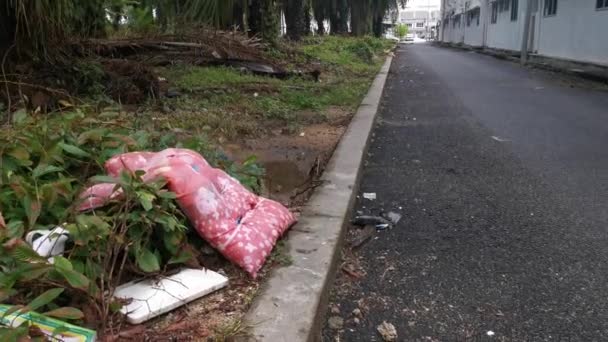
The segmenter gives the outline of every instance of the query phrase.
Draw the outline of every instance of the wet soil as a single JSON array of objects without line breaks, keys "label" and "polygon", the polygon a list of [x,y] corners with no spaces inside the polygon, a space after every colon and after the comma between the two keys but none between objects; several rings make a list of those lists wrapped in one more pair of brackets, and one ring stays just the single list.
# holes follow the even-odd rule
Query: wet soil
[{"label": "wet soil", "polygon": [[242,162],[254,154],[259,162],[265,169],[266,173],[263,180],[264,188],[261,195],[280,202],[291,207],[298,206],[306,200],[315,180],[321,173],[332,154],[352,117],[353,113],[340,108],[332,108],[327,111],[328,122],[304,126],[298,132],[290,134],[283,133],[282,130],[274,130],[271,135],[255,138],[240,140],[224,146],[225,153],[234,159]]}]

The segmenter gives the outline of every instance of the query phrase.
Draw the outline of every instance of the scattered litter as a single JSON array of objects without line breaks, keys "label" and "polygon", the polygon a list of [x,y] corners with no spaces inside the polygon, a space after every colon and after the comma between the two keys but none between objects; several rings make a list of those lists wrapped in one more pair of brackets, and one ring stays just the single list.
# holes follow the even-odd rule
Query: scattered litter
[{"label": "scattered litter", "polygon": [[389,224],[379,224],[375,226],[378,231],[379,229],[379,231],[388,229],[388,228],[392,226]]},{"label": "scattered litter", "polygon": [[388,342],[392,342],[397,340],[398,335],[396,329],[393,324],[383,321],[383,323],[378,326],[377,329],[384,341]]},{"label": "scattered litter", "polygon": [[305,132],[301,132],[299,135],[300,137],[304,137],[305,136]]},{"label": "scattered litter", "polygon": [[402,215],[398,213],[390,211],[387,215],[388,219],[395,225],[399,222],[402,217]]},{"label": "scattered litter", "polygon": [[375,226],[382,225],[386,224],[391,225],[391,221],[388,220],[380,216],[379,216],[360,215],[362,216],[356,216],[351,222],[353,225],[360,226],[374,225]]},{"label": "scattered litter", "polygon": [[257,98],[259,95],[257,92],[254,92],[253,96]]},{"label": "scattered litter", "polygon": [[342,267],[341,269],[347,274],[352,277],[358,279],[363,277],[367,274],[365,272],[356,266],[351,263],[345,263]]},{"label": "scattered litter", "polygon": [[36,230],[28,232],[25,240],[32,248],[35,251],[41,256],[47,258],[52,263],[54,259],[53,257],[63,254],[65,250],[65,246],[69,239],[69,235],[67,231],[61,227],[56,227],[51,230]]},{"label": "scattered litter", "polygon": [[[280,203],[257,196],[248,190],[235,179],[222,170],[214,168],[199,154],[191,150],[183,149],[167,149],[158,153],[144,152],[135,152],[122,154],[112,158],[105,163],[105,168],[110,176],[117,177],[124,171],[134,172],[139,170],[144,171],[143,181],[149,181],[161,177],[166,180],[168,189],[176,194],[178,204],[192,223],[197,232],[213,247],[229,260],[244,269],[254,278],[271,252],[277,240],[296,220],[295,216]],[[115,185],[101,183],[88,189],[80,196],[83,201],[80,210],[93,209],[104,205],[109,200],[120,195],[120,190],[113,191]]]},{"label": "scattered litter", "polygon": [[352,242],[351,243],[351,248],[355,249],[358,248],[368,241],[374,234],[377,228],[373,225],[366,225],[360,232],[356,239]]},{"label": "scattered litter", "polygon": [[499,142],[508,142],[511,141],[507,139],[503,139],[499,137],[495,136],[491,136],[492,139]]},{"label": "scattered litter", "polygon": [[340,330],[343,328],[344,322],[343,318],[339,316],[333,316],[328,319],[328,325],[330,329],[335,330]]},{"label": "scattered litter", "polygon": [[362,313],[361,309],[357,308],[355,308],[352,313],[354,317],[362,317]]},{"label": "scattered litter", "polygon": [[490,330],[491,331],[487,331],[487,336],[491,336],[490,337],[495,335],[495,333],[494,332]]},{"label": "scattered litter", "polygon": [[96,341],[97,335],[95,331],[71,324],[33,312],[20,313],[18,310],[8,314],[6,313],[14,307],[7,305],[0,305],[0,325],[14,327],[18,327],[25,323],[37,328],[52,341],[88,342],[92,342]]},{"label": "scattered litter", "polygon": [[339,315],[341,311],[340,312],[340,308],[336,305],[331,305],[330,310],[331,313],[335,315]]},{"label": "scattered litter", "polygon": [[360,323],[360,319],[356,317],[353,319],[353,323],[357,325],[361,324]]},{"label": "scattered litter", "polygon": [[383,280],[388,272],[390,271],[394,271],[395,269],[396,268],[392,266],[388,266],[390,267],[386,268],[381,277],[381,280]]},{"label": "scattered litter", "polygon": [[184,269],[178,273],[160,280],[150,279],[139,282],[135,281],[124,284],[118,287],[114,294],[115,298],[130,299],[130,303],[122,307],[120,311],[127,316],[127,320],[132,324],[139,324],[153,318],[165,313],[224,287],[228,284],[228,279],[218,273],[208,270]]},{"label": "scattered litter", "polygon": [[376,200],[377,196],[376,193],[363,193],[363,198],[370,200]]}]

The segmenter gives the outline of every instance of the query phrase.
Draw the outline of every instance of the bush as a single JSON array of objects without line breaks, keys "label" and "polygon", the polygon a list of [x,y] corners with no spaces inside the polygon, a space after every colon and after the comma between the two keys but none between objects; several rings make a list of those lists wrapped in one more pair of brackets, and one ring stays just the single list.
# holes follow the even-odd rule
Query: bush
[{"label": "bush", "polygon": [[310,58],[319,60],[324,63],[339,66],[341,70],[349,72],[372,74],[376,72],[377,67],[375,64],[380,61],[378,57],[384,54],[385,49],[389,48],[393,43],[385,39],[368,36],[364,37],[348,37],[326,36],[324,37],[314,37],[305,39],[302,50],[305,55]]},{"label": "bush", "polygon": [[[263,171],[252,159],[240,166],[211,151],[209,145],[201,138],[177,139],[175,135],[137,131],[130,128],[113,112],[102,113],[96,118],[88,117],[81,109],[72,112],[45,116],[30,116],[24,110],[13,114],[13,127],[0,129],[0,207],[6,222],[6,229],[0,229],[0,300],[15,305],[15,310],[22,312],[37,310],[62,319],[79,321],[85,317],[80,307],[92,308],[94,317],[87,317],[88,321],[99,322],[102,333],[107,327],[106,322],[120,322],[111,318],[122,305],[112,298],[114,288],[119,284],[138,275],[158,274],[176,265],[198,263],[188,240],[188,223],[174,201],[176,195],[164,189],[164,182],[144,183],[139,172],[134,174],[124,173],[115,179],[104,175],[103,164],[111,156],[129,151],[181,146],[203,152],[211,162],[224,168],[254,189]],[[30,230],[55,227],[60,224],[69,232],[73,246],[51,263],[41,257],[22,239]],[[99,182],[112,183],[122,190],[122,196],[93,212],[82,213],[77,210],[78,195],[86,185]],[[69,306],[79,304],[78,308]]]}]

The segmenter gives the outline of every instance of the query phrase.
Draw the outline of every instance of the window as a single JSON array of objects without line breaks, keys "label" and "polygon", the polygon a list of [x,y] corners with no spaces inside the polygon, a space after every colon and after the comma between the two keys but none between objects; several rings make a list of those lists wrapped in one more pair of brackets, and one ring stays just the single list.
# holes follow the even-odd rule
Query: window
[{"label": "window", "polygon": [[518,0],[512,0],[511,13],[511,21],[517,21],[518,15]]},{"label": "window", "polygon": [[510,7],[510,4],[511,0],[498,0],[499,12],[502,12],[509,11]]},{"label": "window", "polygon": [[495,24],[497,23],[498,13],[498,9],[497,2],[492,2],[491,5],[491,24]]},{"label": "window", "polygon": [[422,22],[417,22],[416,25],[417,28],[422,28],[424,27],[424,23]]},{"label": "window", "polygon": [[608,9],[608,0],[597,0],[596,7],[596,9]]},{"label": "window", "polygon": [[480,23],[480,8],[478,7],[472,9],[467,12],[467,20],[466,25],[467,27],[471,26],[471,23],[475,22],[478,27]]},{"label": "window", "polygon": [[557,0],[545,0],[544,3],[544,15],[547,16],[551,16],[556,15],[557,11]]},{"label": "window", "polygon": [[461,15],[459,14],[455,16],[454,15],[453,28],[458,27],[462,26],[461,25],[461,21],[460,23],[461,17]]},{"label": "window", "polygon": [[408,28],[412,28],[412,23],[406,23],[406,25]]}]

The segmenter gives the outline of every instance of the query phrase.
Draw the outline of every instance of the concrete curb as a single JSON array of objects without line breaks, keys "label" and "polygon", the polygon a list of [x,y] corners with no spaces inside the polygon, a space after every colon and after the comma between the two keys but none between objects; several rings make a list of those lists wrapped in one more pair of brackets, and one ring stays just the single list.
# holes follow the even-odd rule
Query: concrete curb
[{"label": "concrete curb", "polygon": [[245,318],[245,324],[252,327],[250,341],[288,341],[292,342],[319,341],[330,287],[335,277],[336,265],[339,260],[344,228],[349,220],[349,214],[356,197],[361,164],[367,149],[370,133],[374,123],[392,60],[389,56],[374,81],[328,164],[322,177],[323,185],[316,190],[303,212],[298,223],[289,233],[287,241],[288,252],[293,261],[290,266],[276,269],[261,290]]}]

